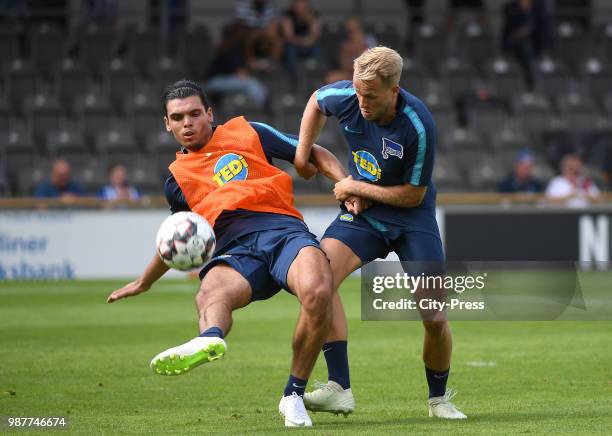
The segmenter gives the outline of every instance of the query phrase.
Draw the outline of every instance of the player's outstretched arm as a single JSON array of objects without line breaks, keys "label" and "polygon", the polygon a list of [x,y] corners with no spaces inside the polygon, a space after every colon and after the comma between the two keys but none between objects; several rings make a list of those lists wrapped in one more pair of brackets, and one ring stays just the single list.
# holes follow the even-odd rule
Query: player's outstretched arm
[{"label": "player's outstretched arm", "polygon": [[315,91],[310,98],[305,108],[301,122],[298,143],[295,156],[294,163],[297,173],[303,178],[308,179],[316,174],[315,168],[310,163],[311,151],[314,143],[326,121],[326,117],[321,111],[318,104]]},{"label": "player's outstretched arm", "polygon": [[312,150],[310,157],[310,161],[315,165],[319,172],[334,182],[337,182],[343,179],[347,176],[346,170],[333,153],[318,144],[314,144]]},{"label": "player's outstretched arm", "polygon": [[[321,173],[330,179],[334,182],[338,182],[346,177],[347,173],[345,169],[333,153],[318,144],[314,144],[313,147],[311,157],[311,161]],[[371,201],[367,199],[354,195],[352,195],[343,200],[342,200],[350,213],[357,215],[371,206]]]},{"label": "player's outstretched arm", "polygon": [[337,200],[342,201],[346,200],[349,196],[354,195],[378,202],[395,206],[410,208],[419,206],[425,197],[427,186],[414,186],[409,184],[390,186],[381,186],[355,180],[349,176],[336,183],[334,191]]},{"label": "player's outstretched arm", "polygon": [[156,253],[154,257],[148,265],[144,273],[136,280],[127,284],[111,293],[107,299],[107,303],[112,303],[120,299],[137,295],[146,291],[162,276],[167,272],[169,268],[160,258]]}]

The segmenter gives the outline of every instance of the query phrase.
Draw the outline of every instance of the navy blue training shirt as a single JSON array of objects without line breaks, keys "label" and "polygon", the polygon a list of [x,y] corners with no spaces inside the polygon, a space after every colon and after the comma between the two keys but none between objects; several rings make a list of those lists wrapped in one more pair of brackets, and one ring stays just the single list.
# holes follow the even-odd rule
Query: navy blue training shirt
[{"label": "navy blue training shirt", "polygon": [[389,186],[409,184],[415,186],[427,186],[427,192],[423,201],[417,208],[407,208],[375,203],[361,214],[375,227],[391,238],[397,237],[401,231],[408,231],[412,230],[438,233],[435,218],[435,202],[436,192],[431,178],[435,154],[436,130],[433,118],[423,102],[403,89],[400,89],[397,105],[397,115],[388,125],[381,125],[364,119],[360,111],[357,97],[352,81],[340,81],[321,88],[315,93],[320,110],[326,115],[336,117],[349,146],[349,172],[354,179],[383,186]]},{"label": "navy blue training shirt", "polygon": [[[298,222],[307,230],[307,226],[297,218],[278,214],[243,210],[225,211],[217,218],[214,228],[217,239],[216,251],[220,250],[231,241],[247,234],[259,231],[286,228],[288,221],[293,223]],[[273,158],[293,162],[298,141],[298,136],[281,132],[266,124],[257,122],[248,122],[257,133],[268,161],[273,162]],[[172,213],[191,210],[174,176],[170,174],[165,183],[164,192]]]}]

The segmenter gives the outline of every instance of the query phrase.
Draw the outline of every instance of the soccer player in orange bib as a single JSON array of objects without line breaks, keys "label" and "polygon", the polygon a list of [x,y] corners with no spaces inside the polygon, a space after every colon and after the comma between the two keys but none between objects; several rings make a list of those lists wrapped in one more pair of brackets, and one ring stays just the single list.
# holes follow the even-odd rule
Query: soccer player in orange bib
[{"label": "soccer player in orange bib", "polygon": [[[200,272],[201,284],[196,300],[201,334],[190,341],[162,352],[153,358],[151,366],[155,372],[164,375],[182,374],[199,365],[217,359],[226,353],[227,345],[224,339],[232,326],[232,311],[246,306],[253,301],[270,298],[282,288],[294,294],[302,305],[293,340],[293,357],[290,374],[278,409],[285,416],[285,426],[312,426],[303,402],[304,390],[320,349],[328,333],[331,315],[332,277],[330,266],[315,237],[309,232],[293,202],[292,180],[289,175],[271,164],[273,158],[293,162],[298,136],[284,134],[265,124],[246,121],[242,116],[213,128],[213,112],[206,95],[196,83],[184,79],[169,87],[163,97],[165,125],[181,146],[176,159],[169,167],[171,174],[165,183],[165,193],[172,212],[191,210],[206,218],[213,227],[217,237],[217,247],[213,258]],[[108,303],[146,291],[169,269],[156,254],[140,278],[113,292],[108,298]],[[344,170],[335,157],[316,145],[311,163],[313,172],[320,171],[334,180],[344,178]]]}]

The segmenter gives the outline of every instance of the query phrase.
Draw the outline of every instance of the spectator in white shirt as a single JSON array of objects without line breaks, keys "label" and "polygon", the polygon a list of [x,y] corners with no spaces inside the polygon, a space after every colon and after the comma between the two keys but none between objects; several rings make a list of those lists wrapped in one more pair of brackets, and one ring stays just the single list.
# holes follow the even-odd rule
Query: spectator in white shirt
[{"label": "spectator in white shirt", "polygon": [[561,162],[561,174],[551,180],[547,188],[546,195],[550,202],[560,204],[564,204],[570,207],[586,207],[592,202],[596,202],[600,192],[595,183],[589,178],[581,175],[582,169],[582,162],[578,156],[574,155],[566,155]]}]

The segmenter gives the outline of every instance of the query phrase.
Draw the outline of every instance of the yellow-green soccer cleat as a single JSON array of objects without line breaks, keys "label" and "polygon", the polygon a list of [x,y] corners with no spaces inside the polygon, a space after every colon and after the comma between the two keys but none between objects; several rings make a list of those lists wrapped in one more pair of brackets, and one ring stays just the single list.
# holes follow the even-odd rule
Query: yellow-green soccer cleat
[{"label": "yellow-green soccer cleat", "polygon": [[170,376],[183,374],[196,367],[202,364],[216,360],[222,357],[225,353],[227,349],[227,345],[224,340],[218,337],[197,337],[184,344],[169,349],[160,353],[152,359],[150,366],[157,374]]},{"label": "yellow-green soccer cleat", "polygon": [[467,419],[466,415],[456,408],[456,406],[449,401],[455,396],[456,392],[448,388],[444,396],[430,398],[428,402],[429,410],[429,417],[436,417],[444,419]]}]

